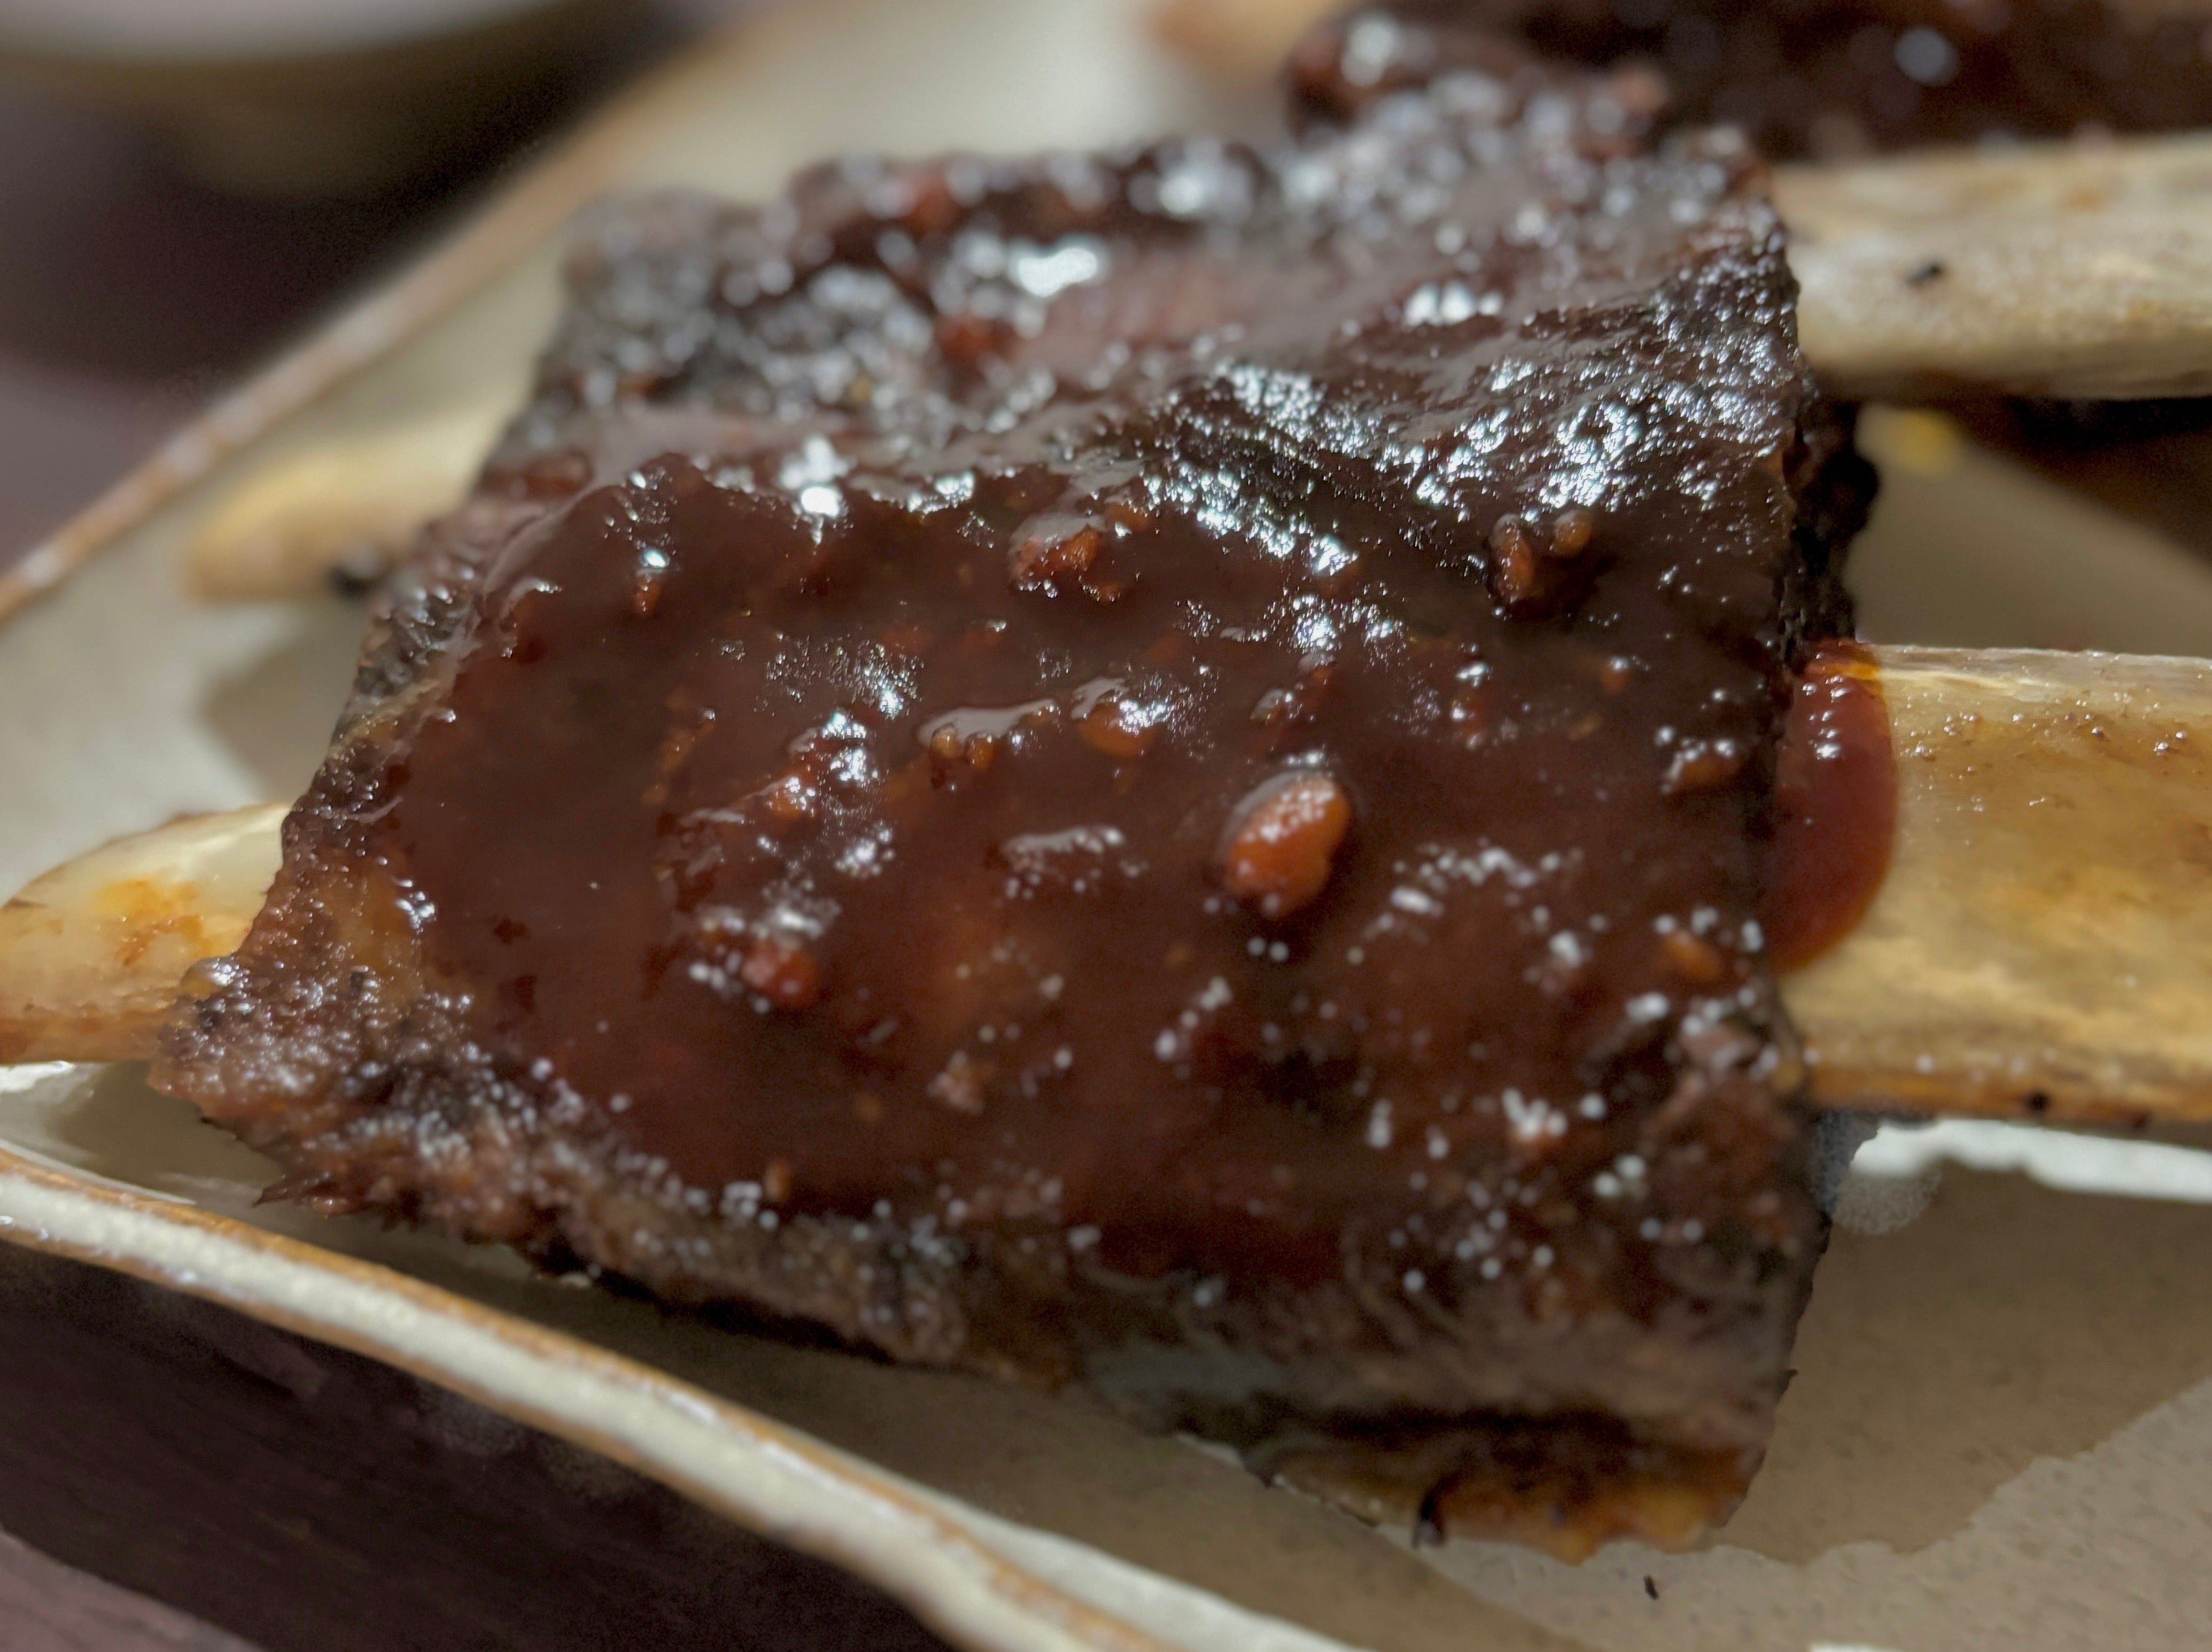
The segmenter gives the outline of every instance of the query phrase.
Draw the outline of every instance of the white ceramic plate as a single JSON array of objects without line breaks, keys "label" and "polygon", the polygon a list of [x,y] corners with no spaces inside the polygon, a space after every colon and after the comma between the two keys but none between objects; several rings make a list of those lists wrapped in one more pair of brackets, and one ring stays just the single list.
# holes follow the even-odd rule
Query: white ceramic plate
[{"label": "white ceramic plate", "polygon": [[[267,1167],[120,1068],[0,1068],[0,1240],[85,1258],[375,1357],[644,1471],[739,1521],[868,1576],[964,1645],[996,1649],[1378,1649],[1378,1652],[1762,1652],[1869,1647],[1910,1652],[2197,1649],[2212,1611],[2212,1157],[2189,1144],[2127,1147],[1985,1127],[1884,1138],[1820,1272],[1771,1459],[1741,1515],[1705,1552],[1674,1558],[1619,1548],[1578,1569],[1484,1544],[1416,1552],[1180,1442],[1143,1436],[1086,1403],[771,1343],[534,1276],[507,1254],[252,1203]],[[797,164],[838,149],[1083,144],[1210,120],[1204,98],[1144,43],[1135,0],[850,0],[790,12],[665,76],[531,177],[433,258],[227,403],[0,587],[0,884],[11,887],[64,855],[174,813],[293,794],[312,768],[349,673],[359,614],[334,603],[257,610],[194,609],[177,592],[179,552],[228,486],[304,443],[417,416],[522,380],[555,302],[553,232],[580,198],[617,184],[689,181],[758,195]],[[2212,653],[2212,572],[2175,548],[1958,443],[1939,422],[1892,416],[1869,429],[1891,487],[1856,567],[1869,630],[1885,638]]]}]

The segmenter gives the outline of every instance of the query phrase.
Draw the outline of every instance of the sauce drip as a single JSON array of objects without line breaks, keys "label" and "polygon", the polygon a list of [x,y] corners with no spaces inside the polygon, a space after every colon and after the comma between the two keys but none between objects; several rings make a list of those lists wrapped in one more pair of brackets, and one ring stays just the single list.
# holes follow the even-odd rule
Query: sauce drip
[{"label": "sauce drip", "polygon": [[1892,858],[1897,816],[1897,779],[1888,716],[1876,665],[1863,644],[1841,640],[1823,642],[1814,650],[1792,697],[1778,759],[1771,874],[1760,914],[1771,958],[1779,971],[1802,968],[1839,942],[1861,922],[1881,889]]}]

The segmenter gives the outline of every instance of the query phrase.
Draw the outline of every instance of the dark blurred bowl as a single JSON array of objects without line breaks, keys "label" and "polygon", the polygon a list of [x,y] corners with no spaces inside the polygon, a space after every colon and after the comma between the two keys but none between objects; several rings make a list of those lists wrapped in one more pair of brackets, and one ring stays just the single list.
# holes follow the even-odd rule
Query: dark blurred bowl
[{"label": "dark blurred bowl", "polygon": [[391,187],[471,158],[489,138],[526,126],[550,100],[636,39],[653,9],[650,0],[0,0],[0,71],[131,120],[155,137],[180,172],[240,193],[296,195],[362,194]]}]

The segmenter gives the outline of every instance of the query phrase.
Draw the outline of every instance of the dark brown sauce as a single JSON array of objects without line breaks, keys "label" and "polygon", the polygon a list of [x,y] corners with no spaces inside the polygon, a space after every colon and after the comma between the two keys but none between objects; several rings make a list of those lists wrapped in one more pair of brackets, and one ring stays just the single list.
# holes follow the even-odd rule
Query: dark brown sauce
[{"label": "dark brown sauce", "polygon": [[1818,1236],[1806,1126],[1772,1050],[1784,1021],[1758,918],[1778,726],[1801,644],[1844,623],[1832,572],[1866,478],[1796,350],[1781,234],[1739,145],[1680,143],[1649,157],[1611,89],[1516,70],[1387,101],[1368,124],[1261,152],[1194,141],[1102,157],[824,167],[759,212],[668,197],[607,213],[570,258],[571,303],[531,407],[469,508],[427,538],[371,654],[344,739],[294,822],[271,908],[172,1048],[161,1081],[277,1152],[319,1200],[391,1207],[623,1273],[678,1300],[740,1300],[915,1358],[1093,1381],[1154,1421],[1249,1442],[1410,1419],[1431,1481],[1478,1449],[1432,1419],[1549,1418],[1510,1461],[1567,1461],[1589,1418],[1650,1445],[1656,1479],[1723,1452],[1735,1486],[1762,1441]]},{"label": "dark brown sauce", "polygon": [[[574,278],[608,285],[548,363],[546,452],[582,453],[602,479],[484,556],[469,625],[437,664],[436,708],[362,768],[341,853],[406,890],[425,968],[460,1021],[467,1089],[509,1084],[741,1222],[799,1215],[1071,1230],[1115,1269],[1309,1282],[1337,1273],[1352,1243],[1427,1302],[1459,1302],[1498,1278],[1571,1274],[1638,1301],[1644,1252],[1675,1223],[1771,1243],[1790,1224],[1761,1202],[1782,1139],[1686,1139],[1649,1168],[1653,1199],[1608,1191],[1654,1150],[1643,1120],[1679,1090],[1741,1091],[1773,1010],[1757,913],[1774,690],[1802,612],[1789,616],[1792,446],[1809,441],[1799,367],[1675,318],[1715,304],[1764,352],[1779,248],[1718,163],[1668,162],[1610,204],[1532,217],[1533,188],[1597,197],[1614,163],[1543,149],[1528,168],[1470,167],[1439,112],[1401,106],[1407,154],[1360,188],[1456,175],[1455,190],[1389,197],[1418,234],[1302,196],[1310,167],[1371,163],[1321,143],[1281,161],[1201,144],[1084,164],[1081,177],[846,167],[802,183],[786,222],[659,203],[576,255]],[[991,270],[1051,289],[1060,260],[1087,276],[978,344],[953,324],[1004,309]],[[658,399],[619,418],[589,410],[603,351]],[[1162,192],[1225,203],[1210,226],[1149,204]],[[696,321],[697,293],[736,294],[712,331]]]},{"label": "dark brown sauce", "polygon": [[[1547,234],[1580,237],[1571,261],[1499,235],[1444,253],[1434,231],[1372,240],[1278,204],[1241,210],[1238,250],[1139,207],[1158,175],[1267,203],[1268,173],[1235,151],[1097,168],[1082,214],[1018,177],[988,191],[957,234],[921,237],[933,304],[951,306],[982,243],[1115,272],[1042,307],[1033,326],[949,361],[945,318],[912,326],[876,210],[817,184],[797,215],[840,327],[862,326],[875,380],[915,386],[851,409],[783,410],[734,370],[691,413],[691,457],[651,459],[517,539],[487,574],[483,625],[359,842],[428,902],[428,958],[476,994],[472,1036],[606,1110],[611,1133],[692,1187],[781,1212],[1096,1230],[1091,1252],[1121,1271],[1316,1281],[1340,1269],[1346,1233],[1370,1236],[1425,1298],[1451,1300],[1503,1271],[1600,1270],[1642,1243],[1648,1207],[1584,1192],[1641,1144],[1639,1120],[1698,1061],[1682,1026],[1753,1049],[1771,1000],[1756,929],[1758,780],[1784,645],[1774,617],[1789,485],[1765,457],[1791,442],[1793,383],[1764,387],[1713,431],[1674,389],[1726,370],[1706,340],[1648,324],[1613,299],[1677,269],[1759,304],[1758,257],[1685,241],[1681,224],[1732,210],[1702,175]],[[1739,1219],[1740,1170],[1710,1145],[1668,1171],[1672,1195],[1702,1229]],[[1471,223],[1514,218],[1522,184],[1474,170],[1454,202]],[[689,284],[743,289],[744,260]],[[1534,1180],[1559,1193],[1486,1217]],[[1030,408],[1032,371],[1050,371],[1056,395]],[[936,197],[924,173],[885,204]],[[1601,456],[1633,431],[1635,464]]]},{"label": "dark brown sauce", "polygon": [[1847,936],[1864,917],[1881,887],[1892,858],[1897,814],[1897,775],[1887,706],[1873,655],[1863,644],[1841,640],[1822,643],[1812,653],[1791,700],[1778,760],[1771,874],[1760,918],[1774,967],[1786,972],[1813,962]]}]

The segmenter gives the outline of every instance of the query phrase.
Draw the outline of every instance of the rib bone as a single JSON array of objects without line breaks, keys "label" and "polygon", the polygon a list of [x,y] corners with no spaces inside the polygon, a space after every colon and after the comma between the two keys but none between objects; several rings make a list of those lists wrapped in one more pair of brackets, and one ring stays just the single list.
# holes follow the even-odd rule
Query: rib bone
[{"label": "rib bone", "polygon": [[[2067,1120],[2212,1119],[2212,661],[2090,654],[1886,647],[1875,650],[1899,768],[1898,834],[1888,875],[1862,923],[1825,957],[1784,979],[1785,1001],[1805,1040],[1812,1100],[1833,1108],[2037,1115]],[[104,847],[39,879],[0,912],[0,1060],[112,1060],[143,1056],[189,963],[236,946],[278,863],[279,806],[179,821]]]},{"label": "rib bone", "polygon": [[2079,653],[1887,647],[1876,651],[1899,768],[1898,831],[1890,870],[1869,912],[1844,942],[1784,981],[1785,1000],[1808,1046],[1813,1098],[1827,1106],[1962,1113],[2027,1113],[2075,1119],[2212,1118],[2212,662]]},{"label": "rib bone", "polygon": [[1966,390],[2091,399],[2200,396],[2212,391],[2212,137],[2193,134],[2086,148],[2050,142],[2006,153],[1937,152],[1847,166],[1791,166],[1777,170],[1773,195],[1791,234],[1791,265],[1799,280],[1801,342],[1829,389],[1848,398],[1949,397]]},{"label": "rib bone", "polygon": [[0,1061],[134,1060],[152,1054],[155,1031],[174,1001],[185,971],[199,959],[228,953],[241,942],[279,864],[283,805],[262,805],[227,813],[183,817],[152,831],[116,840],[40,877],[0,909]]},{"label": "rib bone", "polygon": [[[1842,165],[1790,165],[1778,169],[1773,192],[1792,234],[1804,349],[1833,391],[1848,398],[1944,396],[1968,388],[2011,394],[2088,398],[2200,396],[2212,391],[2212,137],[2196,134],[2080,146],[2051,141],[1995,153],[1966,150]],[[1343,8],[1338,0],[1152,0],[1157,27],[1168,43],[1230,84],[1264,81],[1310,27]]]}]

